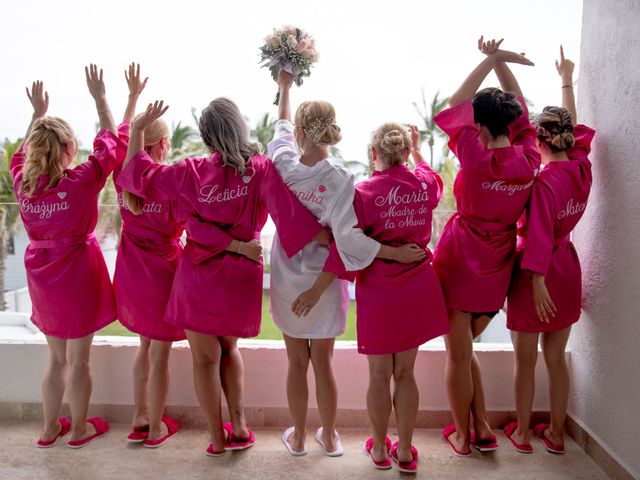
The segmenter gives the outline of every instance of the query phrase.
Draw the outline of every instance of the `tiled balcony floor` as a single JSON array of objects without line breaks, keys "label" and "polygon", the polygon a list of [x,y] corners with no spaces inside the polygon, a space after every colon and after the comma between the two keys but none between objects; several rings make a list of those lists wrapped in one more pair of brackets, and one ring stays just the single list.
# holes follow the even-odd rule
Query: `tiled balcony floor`
[{"label": "tiled balcony floor", "polygon": [[534,442],[535,454],[525,455],[516,453],[500,432],[498,436],[501,447],[496,453],[481,455],[475,452],[472,458],[462,459],[454,457],[437,430],[423,429],[416,432],[414,442],[422,455],[417,476],[400,474],[395,468],[390,471],[375,471],[362,451],[362,444],[367,434],[367,429],[350,429],[340,432],[346,452],[342,458],[329,458],[323,455],[311,432],[308,432],[308,456],[293,458],[287,454],[280,440],[281,430],[261,429],[256,431],[257,441],[255,447],[243,452],[228,453],[223,457],[211,458],[204,455],[208,435],[202,430],[185,429],[181,431],[164,447],[154,450],[128,445],[125,441],[129,425],[114,424],[110,433],[104,438],[80,450],[70,450],[61,442],[49,449],[36,449],[34,445],[40,426],[36,423],[0,423],[0,480],[20,480],[115,479],[120,480],[141,479],[216,479],[379,479],[403,478],[442,479],[535,479],[546,480],[563,479],[580,480],[609,478],[574,442],[569,440],[566,456],[549,455],[538,442]]}]

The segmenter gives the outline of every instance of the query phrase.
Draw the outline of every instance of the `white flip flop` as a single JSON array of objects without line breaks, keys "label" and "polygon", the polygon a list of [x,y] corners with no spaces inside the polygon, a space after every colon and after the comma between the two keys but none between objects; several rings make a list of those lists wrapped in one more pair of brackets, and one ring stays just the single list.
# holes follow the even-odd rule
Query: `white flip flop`
[{"label": "white flip flop", "polygon": [[295,427],[293,426],[286,429],[282,436],[282,440],[287,449],[288,453],[293,456],[302,456],[307,455],[308,451],[307,452],[306,446],[303,451],[298,451],[294,450],[289,442],[289,438],[295,432]]},{"label": "white flip flop", "polygon": [[336,449],[330,452],[326,450],[322,437],[323,427],[320,427],[316,432],[316,437],[315,435],[316,440],[322,447],[325,455],[331,457],[338,457],[344,455],[344,450],[341,442],[339,434],[335,432],[337,438],[336,445]]}]

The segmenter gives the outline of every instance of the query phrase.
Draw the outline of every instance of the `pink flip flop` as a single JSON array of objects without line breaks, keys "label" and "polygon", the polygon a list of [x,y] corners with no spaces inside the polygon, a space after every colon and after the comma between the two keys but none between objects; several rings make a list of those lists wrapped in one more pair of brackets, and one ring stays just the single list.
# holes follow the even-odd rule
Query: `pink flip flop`
[{"label": "pink flip flop", "polygon": [[109,430],[109,425],[107,421],[99,417],[93,417],[86,420],[93,425],[95,429],[95,433],[91,435],[80,440],[74,441],[70,441],[67,443],[67,447],[76,449],[81,448],[91,443],[95,440],[105,435]]},{"label": "pink flip flop", "polygon": [[489,452],[497,450],[499,447],[496,436],[491,434],[491,437],[484,439],[476,439],[475,432],[471,432],[470,437],[470,443],[472,447],[481,452]]},{"label": "pink flip flop", "polygon": [[179,425],[176,420],[171,417],[167,416],[163,416],[162,421],[166,424],[168,433],[160,438],[155,440],[152,440],[148,438],[143,441],[143,446],[149,448],[159,448],[169,440],[179,429]]},{"label": "pink flip flop", "polygon": [[222,426],[227,432],[227,437],[225,445],[225,450],[231,450],[231,451],[247,449],[254,445],[255,441],[255,436],[253,432],[248,429],[248,438],[238,438],[233,435],[233,427],[231,423],[226,423]]},{"label": "pink flip flop", "polygon": [[144,426],[134,427],[129,435],[128,434],[127,441],[130,443],[142,443],[147,439],[149,430],[149,425],[142,425]]},{"label": "pink flip flop", "polygon": [[418,452],[416,448],[412,444],[411,448],[412,456],[413,456],[412,461],[408,462],[400,462],[398,458],[397,450],[400,442],[395,442],[391,449],[390,455],[393,460],[398,466],[398,471],[405,473],[413,473],[417,472]]},{"label": "pink flip flop", "polygon": [[369,437],[365,443],[365,453],[369,456],[373,463],[375,468],[381,470],[387,470],[392,468],[392,463],[389,457],[389,452],[391,449],[391,439],[388,437],[385,438],[385,444],[387,452],[387,457],[382,461],[376,461],[372,454],[372,450],[374,445],[374,441],[373,437]]},{"label": "pink flip flop", "polygon": [[512,445],[517,452],[527,454],[533,453],[533,447],[529,444],[520,444],[515,441],[512,437],[513,433],[517,430],[518,426],[517,422],[510,422],[503,429],[505,437],[509,440]]},{"label": "pink flip flop", "polygon": [[216,457],[223,456],[225,453],[225,449],[218,451],[217,452],[214,448],[213,443],[209,443],[208,447],[206,451],[206,455],[212,457]]},{"label": "pink flip flop", "polygon": [[536,437],[540,441],[544,444],[546,450],[551,453],[558,454],[566,454],[564,446],[557,445],[555,444],[545,436],[544,432],[549,428],[549,424],[544,423],[540,423],[534,427],[534,433]]},{"label": "pink flip flop", "polygon": [[52,447],[57,443],[58,439],[66,435],[71,429],[71,422],[64,417],[59,417],[58,422],[60,423],[61,427],[60,431],[54,439],[49,441],[44,441],[39,439],[36,444],[37,448],[48,448]]},{"label": "pink flip flop", "polygon": [[470,450],[467,452],[462,452],[457,449],[453,443],[449,438],[456,430],[455,424],[448,424],[444,429],[442,433],[444,439],[449,445],[453,451],[456,456],[465,458],[473,456]]}]

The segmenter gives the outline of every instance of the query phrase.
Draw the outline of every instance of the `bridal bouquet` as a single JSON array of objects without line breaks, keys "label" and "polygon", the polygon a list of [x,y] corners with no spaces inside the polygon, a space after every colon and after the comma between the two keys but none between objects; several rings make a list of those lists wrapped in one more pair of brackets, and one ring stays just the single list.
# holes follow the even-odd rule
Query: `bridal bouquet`
[{"label": "bridal bouquet", "polygon": [[[318,56],[315,46],[315,40],[306,32],[294,26],[288,25],[278,29],[274,29],[273,33],[265,38],[265,44],[260,48],[262,67],[268,67],[274,80],[277,80],[279,71],[283,69],[293,75],[296,85],[301,86],[304,78],[310,75],[310,69],[317,60]],[[279,104],[279,92],[274,102],[275,106]]]}]

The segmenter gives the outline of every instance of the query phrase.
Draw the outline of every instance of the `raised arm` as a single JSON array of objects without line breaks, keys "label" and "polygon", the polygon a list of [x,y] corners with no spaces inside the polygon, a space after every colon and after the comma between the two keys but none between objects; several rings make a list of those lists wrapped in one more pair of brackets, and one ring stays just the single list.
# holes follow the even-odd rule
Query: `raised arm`
[{"label": "raised arm", "polygon": [[279,95],[278,118],[280,120],[285,120],[292,121],[290,102],[290,91],[293,81],[293,75],[285,70],[281,69],[278,75],[277,81],[279,88]]},{"label": "raised arm", "polygon": [[500,62],[517,63],[530,66],[535,65],[523,55],[517,53],[498,49],[492,54],[488,56],[472,71],[459,88],[449,99],[449,105],[454,106],[473,97],[484,80],[491,70]]},{"label": "raised arm", "polygon": [[[506,63],[501,61],[496,63],[494,67],[494,70],[501,86],[502,90],[514,92],[518,96],[523,96],[522,92],[516,78]],[[496,41],[495,39],[485,42],[482,35],[478,41],[478,47],[481,52],[488,56],[495,54],[503,40]],[[524,56],[524,53],[520,54]]]},{"label": "raised arm", "polygon": [[30,134],[34,123],[37,119],[45,116],[49,105],[49,99],[48,92],[44,91],[43,82],[41,81],[35,81],[32,83],[31,92],[28,87],[25,88],[26,92],[33,108],[33,114],[25,136],[25,140]]},{"label": "raised arm", "polygon": [[134,117],[137,103],[139,97],[146,85],[148,80],[148,76],[141,82],[140,69],[140,65],[135,63],[131,63],[125,73],[125,77],[129,91],[128,99],[125,111],[123,117],[123,121],[131,122]]},{"label": "raised arm", "polygon": [[409,126],[411,138],[411,154],[416,164],[420,163],[424,163],[425,161],[420,150],[420,134],[417,126],[413,125]]},{"label": "raised arm", "polygon": [[563,47],[560,45],[560,61],[556,60],[555,64],[562,81],[562,107],[568,110],[572,116],[573,126],[577,125],[577,111],[575,101],[573,86],[573,73],[575,65],[572,61],[564,57]]},{"label": "raised arm", "polygon": [[99,120],[100,129],[105,129],[110,131],[115,135],[117,135],[116,126],[107,101],[106,96],[105,87],[103,79],[103,71],[101,68],[98,73],[98,67],[91,63],[85,70],[87,85],[91,94],[95,101]]}]

